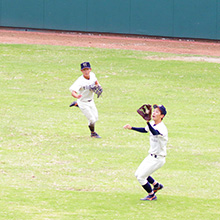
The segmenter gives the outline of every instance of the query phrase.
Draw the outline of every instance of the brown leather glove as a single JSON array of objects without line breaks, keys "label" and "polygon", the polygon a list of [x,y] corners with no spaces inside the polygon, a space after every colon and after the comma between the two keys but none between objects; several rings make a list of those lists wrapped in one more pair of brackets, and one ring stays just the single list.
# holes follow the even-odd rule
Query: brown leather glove
[{"label": "brown leather glove", "polygon": [[140,114],[143,118],[144,120],[149,121],[151,120],[152,108],[153,107],[149,104],[145,104],[142,106],[137,110],[138,114]]}]

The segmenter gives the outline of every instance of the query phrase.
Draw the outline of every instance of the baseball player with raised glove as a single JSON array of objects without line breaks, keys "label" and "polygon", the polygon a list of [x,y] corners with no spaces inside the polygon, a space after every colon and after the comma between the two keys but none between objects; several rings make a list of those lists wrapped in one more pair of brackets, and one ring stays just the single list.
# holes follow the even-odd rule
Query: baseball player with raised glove
[{"label": "baseball player with raised glove", "polygon": [[[141,199],[147,201],[158,200],[155,193],[163,188],[163,185],[159,183],[154,179],[153,179],[151,175],[165,164],[166,151],[166,147],[168,139],[168,131],[164,123],[163,124],[163,119],[167,113],[166,108],[162,105],[154,105],[154,110],[152,115],[152,107],[149,103],[148,105],[144,104],[146,105],[141,106],[137,111],[141,116],[147,122],[147,126],[139,128],[140,127],[133,127],[128,124],[124,126],[124,129],[128,129],[133,130],[144,133],[150,133],[150,148],[148,152],[149,154],[142,162],[139,166],[135,173],[137,179],[144,189],[148,194],[147,196]],[[153,120],[151,122],[151,113]],[[154,188],[152,189],[151,184]]]},{"label": "baseball player with raised glove", "polygon": [[95,124],[98,119],[98,112],[96,106],[94,102],[94,93],[97,94],[98,99],[102,93],[102,88],[97,79],[95,75],[92,71],[91,66],[89,62],[84,62],[82,63],[81,64],[81,71],[83,75],[80,76],[73,84],[69,89],[70,90],[73,97],[78,99],[69,105],[71,106],[69,107],[76,106],[74,107],[79,107],[83,114],[87,117],[88,121],[88,125],[91,132],[91,137],[97,138],[101,138],[95,131]]}]

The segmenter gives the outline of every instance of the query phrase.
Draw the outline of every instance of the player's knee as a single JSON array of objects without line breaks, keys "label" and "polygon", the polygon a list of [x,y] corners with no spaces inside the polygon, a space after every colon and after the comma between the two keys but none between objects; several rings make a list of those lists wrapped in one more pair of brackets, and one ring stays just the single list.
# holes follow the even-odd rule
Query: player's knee
[{"label": "player's knee", "polygon": [[98,118],[94,118],[96,117],[92,118],[89,120],[89,124],[95,124],[97,122]]},{"label": "player's knee", "polygon": [[141,181],[141,177],[138,172],[135,172],[135,176],[139,182],[140,179]]},{"label": "player's knee", "polygon": [[136,170],[135,175],[135,177],[138,178],[138,172]]},{"label": "player's knee", "polygon": [[146,184],[146,178],[145,178],[137,172],[135,172],[135,176],[140,184],[142,185]]}]

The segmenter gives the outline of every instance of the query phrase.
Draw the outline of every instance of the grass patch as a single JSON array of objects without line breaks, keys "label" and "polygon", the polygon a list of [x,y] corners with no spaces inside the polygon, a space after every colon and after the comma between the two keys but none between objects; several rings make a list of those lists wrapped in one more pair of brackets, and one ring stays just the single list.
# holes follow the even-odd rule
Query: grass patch
[{"label": "grass patch", "polygon": [[[154,60],[146,59],[152,55],[167,56],[161,53],[152,53],[137,51],[51,46],[23,45],[2,45],[0,47],[1,54],[0,67],[1,122],[0,127],[0,186],[1,190],[0,205],[0,219],[149,219],[153,215],[158,219],[218,219],[220,214],[217,208],[220,204],[219,196],[220,186],[219,162],[220,154],[219,144],[220,140],[220,115],[220,65],[215,63]],[[168,153],[166,165],[153,176],[166,187],[158,194],[158,201],[150,203],[138,200],[145,195],[134,175],[135,170],[147,154],[149,147],[149,136],[132,131],[123,130],[123,125],[127,123],[136,126],[145,126],[145,122],[135,111],[144,103],[158,104],[163,103],[169,112],[164,119],[169,131]],[[80,74],[80,64],[84,61],[90,61],[93,69],[104,89],[103,96],[95,100],[99,113],[99,120],[96,127],[103,139],[95,140],[90,138],[86,119],[78,108],[69,108],[69,104],[73,101],[69,91],[71,85]]]}]

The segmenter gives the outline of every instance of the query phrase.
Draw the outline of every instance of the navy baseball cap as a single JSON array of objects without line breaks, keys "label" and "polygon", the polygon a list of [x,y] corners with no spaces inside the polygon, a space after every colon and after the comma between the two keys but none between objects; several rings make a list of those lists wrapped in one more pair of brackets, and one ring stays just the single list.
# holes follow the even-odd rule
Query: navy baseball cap
[{"label": "navy baseball cap", "polygon": [[157,108],[159,108],[161,112],[164,116],[167,114],[166,108],[162,105],[155,105],[157,104],[153,105],[154,109]]},{"label": "navy baseball cap", "polygon": [[81,70],[83,70],[85,68],[91,68],[91,66],[89,62],[85,62],[81,63]]}]

